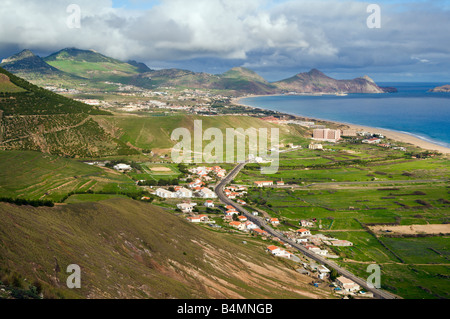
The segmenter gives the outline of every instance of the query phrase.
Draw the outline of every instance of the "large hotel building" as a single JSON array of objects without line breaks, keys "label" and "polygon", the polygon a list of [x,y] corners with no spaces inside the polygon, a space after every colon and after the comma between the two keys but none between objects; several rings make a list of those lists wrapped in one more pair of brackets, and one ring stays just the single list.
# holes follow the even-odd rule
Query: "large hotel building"
[{"label": "large hotel building", "polygon": [[313,132],[313,139],[316,140],[324,141],[335,142],[341,139],[341,131],[339,130],[325,129],[315,129]]}]

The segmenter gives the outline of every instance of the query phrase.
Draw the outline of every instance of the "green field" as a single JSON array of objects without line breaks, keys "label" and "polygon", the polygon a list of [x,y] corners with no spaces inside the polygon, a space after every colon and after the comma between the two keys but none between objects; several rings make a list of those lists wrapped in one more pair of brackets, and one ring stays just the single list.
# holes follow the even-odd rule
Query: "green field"
[{"label": "green field", "polygon": [[[7,197],[33,199],[47,199],[57,202],[64,198],[69,192],[85,192],[89,191],[114,194],[119,193],[138,193],[139,191],[133,180],[125,175],[111,171],[107,171],[97,167],[90,166],[81,162],[52,155],[48,155],[36,152],[20,151],[0,151],[0,191],[3,196]],[[12,169],[15,167],[19,169]]]},{"label": "green field", "polygon": [[[382,287],[405,298],[449,298],[450,244],[448,237],[403,238],[377,237],[365,228],[369,224],[415,225],[420,224],[444,224],[450,221],[449,181],[450,174],[448,157],[443,156],[430,159],[409,159],[403,154],[374,147],[341,144],[332,146],[336,152],[303,150],[282,154],[279,171],[272,175],[261,176],[259,164],[248,164],[234,181],[251,186],[245,201],[282,220],[281,230],[290,230],[302,219],[318,219],[312,234],[319,232],[331,237],[351,241],[354,245],[350,247],[327,247],[339,257],[338,263],[363,278],[367,277],[366,269],[369,264],[375,263],[382,267]],[[291,185],[285,188],[254,188],[252,183],[258,180],[282,180]],[[352,149],[353,153],[347,153],[345,149]]]}]

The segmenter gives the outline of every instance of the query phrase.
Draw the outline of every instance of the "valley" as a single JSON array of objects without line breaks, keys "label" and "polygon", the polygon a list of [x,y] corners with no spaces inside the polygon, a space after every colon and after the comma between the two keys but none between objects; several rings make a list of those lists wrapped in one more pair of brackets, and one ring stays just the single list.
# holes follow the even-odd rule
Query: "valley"
[{"label": "valley", "polygon": [[[318,130],[349,131],[348,125],[312,119],[235,104],[234,98],[251,94],[340,94],[350,92],[383,94],[395,90],[379,87],[368,77],[351,80],[335,80],[314,69],[287,80],[270,83],[249,69],[235,68],[220,75],[178,70],[152,70],[136,62],[122,62],[91,51],[65,49],[42,59],[27,51],[2,62],[11,72],[0,69],[0,283],[2,298],[207,298],[252,298],[285,299],[368,298],[363,289],[349,291],[342,289],[336,275],[274,235],[252,226],[241,212],[233,210],[213,192],[238,163],[175,163],[170,156],[176,141],[170,136],[175,129],[183,128],[193,135],[195,121],[202,121],[202,135],[211,127],[224,132],[230,128],[279,130],[279,143],[270,152],[279,156],[279,170],[268,175],[261,175],[261,169],[270,165],[265,158],[254,158],[225,186],[227,198],[257,216],[285,239],[291,240],[361,278],[368,278],[367,266],[373,264],[381,266],[381,290],[398,298],[449,298],[449,257],[447,225],[449,221],[449,156],[435,151],[426,151],[414,145],[377,135],[373,132],[356,131],[333,141],[313,139]],[[66,267],[71,264],[79,264],[84,272],[82,290],[69,290],[65,287]],[[243,148],[233,145],[234,156],[243,151],[248,156],[249,146]],[[434,226],[441,231],[425,233],[420,226]],[[396,227],[414,227],[417,231],[395,232]],[[219,141],[225,150],[228,141]],[[202,139],[203,147],[208,146],[208,140]]]}]

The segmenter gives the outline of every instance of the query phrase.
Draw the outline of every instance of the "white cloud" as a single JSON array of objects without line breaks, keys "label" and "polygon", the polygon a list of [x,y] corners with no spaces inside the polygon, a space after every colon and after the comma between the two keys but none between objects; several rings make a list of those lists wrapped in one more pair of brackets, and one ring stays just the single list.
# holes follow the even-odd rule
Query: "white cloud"
[{"label": "white cloud", "polygon": [[[0,55],[3,48],[15,46],[49,53],[67,47],[94,49],[105,54],[124,60],[131,58],[146,61],[186,60],[207,57],[243,60],[249,67],[318,67],[322,66],[353,67],[382,67],[398,64],[408,65],[417,63],[416,57],[425,62],[429,60],[448,64],[450,53],[449,40],[450,19],[449,12],[442,8],[429,6],[424,9],[425,4],[382,5],[382,29],[368,29],[366,25],[368,3],[353,1],[314,1],[294,0],[286,1],[262,0],[164,0],[145,11],[138,11],[113,8],[111,0],[69,0],[57,1],[3,0],[0,9]],[[66,24],[68,5],[75,2],[82,8],[81,29],[69,29]]]}]

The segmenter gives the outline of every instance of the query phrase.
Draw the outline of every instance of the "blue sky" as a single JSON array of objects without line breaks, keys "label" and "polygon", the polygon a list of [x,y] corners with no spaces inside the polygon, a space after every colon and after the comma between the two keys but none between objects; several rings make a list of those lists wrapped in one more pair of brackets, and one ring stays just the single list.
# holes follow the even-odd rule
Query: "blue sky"
[{"label": "blue sky", "polygon": [[[377,81],[449,81],[450,57],[450,0],[389,1],[331,0],[81,0],[15,0],[2,2],[0,9],[0,58],[4,58],[23,49],[29,49],[38,54],[44,56],[66,47],[76,47],[82,49],[93,49],[106,55],[123,60],[133,59],[144,62],[151,68],[180,68],[211,73],[221,73],[235,66],[247,67],[256,71],[270,81],[278,80],[313,68],[317,68],[337,78],[351,78],[367,74]],[[366,7],[371,3],[377,3],[381,9],[381,28],[370,29],[367,25],[369,14]],[[66,9],[73,2],[81,8],[80,28],[68,28],[67,20],[70,16]]]}]

